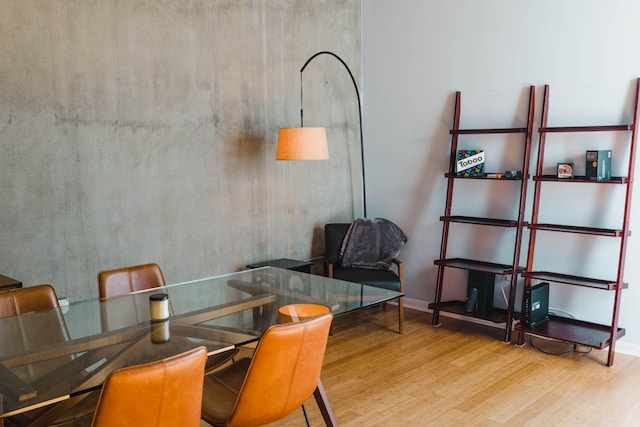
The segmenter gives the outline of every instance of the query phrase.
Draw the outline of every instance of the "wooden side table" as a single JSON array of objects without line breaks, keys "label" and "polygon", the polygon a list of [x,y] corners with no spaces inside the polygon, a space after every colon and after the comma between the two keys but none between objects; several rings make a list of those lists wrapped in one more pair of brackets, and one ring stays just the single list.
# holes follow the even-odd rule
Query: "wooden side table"
[{"label": "wooden side table", "polygon": [[[304,261],[285,258],[279,258],[281,259],[270,260],[248,265],[246,267],[251,269],[268,266],[279,268],[310,274],[311,272],[311,266],[315,263],[308,261]],[[311,295],[311,290],[308,278],[301,275],[292,275],[289,279],[289,283],[280,283],[276,285],[281,289],[284,289],[306,295]]]},{"label": "wooden side table", "polygon": [[313,264],[313,262],[297,260],[285,258],[279,258],[281,259],[270,260],[248,265],[245,267],[252,269],[262,267],[269,266],[291,270],[298,271],[305,273],[310,273],[311,267]]},{"label": "wooden side table", "polygon": [[0,291],[3,291],[16,288],[21,288],[23,283],[19,281],[9,277],[2,275],[0,275]]}]

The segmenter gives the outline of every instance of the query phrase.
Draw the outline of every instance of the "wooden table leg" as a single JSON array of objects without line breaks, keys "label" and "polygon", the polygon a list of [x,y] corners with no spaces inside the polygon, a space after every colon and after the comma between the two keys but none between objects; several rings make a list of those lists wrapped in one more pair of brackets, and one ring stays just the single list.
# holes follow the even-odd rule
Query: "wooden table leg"
[{"label": "wooden table leg", "polygon": [[314,396],[319,408],[325,422],[326,426],[337,427],[337,423],[334,416],[327,397],[326,393],[322,384],[321,380],[318,380],[317,387],[314,392]]}]

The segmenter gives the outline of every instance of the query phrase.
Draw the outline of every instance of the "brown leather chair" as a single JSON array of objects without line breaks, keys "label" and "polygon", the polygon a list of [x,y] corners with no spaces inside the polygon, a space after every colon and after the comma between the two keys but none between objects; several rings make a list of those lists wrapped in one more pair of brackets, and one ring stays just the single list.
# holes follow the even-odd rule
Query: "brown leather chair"
[{"label": "brown leather chair", "polygon": [[[54,288],[48,284],[44,284],[0,292],[0,318],[11,317],[32,312],[50,310],[58,308],[59,304]],[[12,346],[28,351],[31,346],[69,340],[69,334],[61,312],[52,313],[50,324],[46,334],[36,333],[41,331],[16,331],[15,336],[2,338],[11,340]],[[65,360],[44,361],[36,365],[30,365],[24,369],[25,379],[32,380],[49,371],[49,366],[57,366]]]},{"label": "brown leather chair", "polygon": [[57,308],[59,305],[55,291],[52,286],[46,284],[28,287],[13,289],[0,293],[0,318],[14,316],[30,312],[46,310]]},{"label": "brown leather chair", "polygon": [[314,392],[319,382],[330,327],[333,316],[329,313],[306,321],[271,326],[263,335],[259,341],[252,359],[244,358],[231,365],[205,377],[202,410],[202,419],[215,426],[236,427],[261,426],[283,418],[302,405]]},{"label": "brown leather chair", "polygon": [[166,427],[200,427],[200,415],[202,399],[204,368],[207,357],[206,347],[199,347],[190,351],[152,363],[120,369],[115,371],[108,377],[103,386],[93,420],[92,426],[99,427],[107,426]]},{"label": "brown leather chair", "polygon": [[[164,277],[159,265],[154,263],[140,265],[131,266],[102,271],[98,273],[98,287],[100,299],[107,299],[129,294],[133,292],[146,290],[166,286]],[[143,321],[147,319],[149,314],[148,302],[142,299],[136,300],[130,300],[131,308],[125,313],[111,313],[107,311],[101,305],[101,318],[103,329],[117,329],[123,321],[122,317],[127,316],[131,320],[124,322],[124,325],[133,321]]]},{"label": "brown leather chair", "polygon": [[[97,392],[88,395],[76,396],[61,403],[15,416],[7,420],[7,425],[28,425],[36,419],[49,425],[88,425],[89,421],[97,400]],[[0,292],[0,318],[15,316],[32,312],[52,310],[59,308],[59,304],[54,287],[44,284]],[[51,312],[51,319],[45,335],[38,331],[17,331],[15,336],[2,338],[10,340],[12,346],[28,350],[30,346],[51,344],[69,339],[69,334],[61,312],[57,310]],[[34,381],[54,368],[73,361],[72,355],[23,366],[20,376],[29,383]]]},{"label": "brown leather chair", "polygon": [[166,283],[162,272],[158,264],[152,263],[102,271],[98,274],[99,296],[102,299],[128,294],[133,292],[166,286]]},{"label": "brown leather chair", "polygon": [[[98,275],[98,279],[99,295],[100,299],[105,299],[125,295],[134,292],[157,288],[167,286],[162,271],[159,265],[155,263],[144,264],[102,271]],[[213,355],[207,359],[206,372],[208,373],[216,369],[233,358],[240,351],[237,349],[233,349],[225,352]],[[116,319],[112,319],[109,313],[102,312],[101,316],[103,328],[108,329],[110,324],[117,320],[121,313],[116,314]],[[141,316],[140,312],[147,316],[148,310],[146,302],[144,307],[136,307],[135,302],[131,302],[135,305],[131,307],[130,315]]]},{"label": "brown leather chair", "polygon": [[[342,256],[341,252],[344,240],[348,232],[351,225],[350,223],[332,223],[325,225],[325,253],[324,257],[327,276],[333,278],[372,286],[404,293],[404,270],[403,263],[398,258],[394,258],[392,262],[397,271],[389,270],[368,268],[342,267]],[[398,329],[399,333],[403,333],[403,297],[398,297]]]}]

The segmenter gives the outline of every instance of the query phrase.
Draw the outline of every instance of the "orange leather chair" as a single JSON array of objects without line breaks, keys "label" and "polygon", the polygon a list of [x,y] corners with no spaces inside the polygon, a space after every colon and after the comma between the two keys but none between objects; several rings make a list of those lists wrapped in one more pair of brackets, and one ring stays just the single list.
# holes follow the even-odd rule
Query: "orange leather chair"
[{"label": "orange leather chair", "polygon": [[99,296],[102,299],[128,294],[133,292],[165,286],[166,284],[163,274],[158,264],[152,263],[115,269],[102,271],[98,274]]},{"label": "orange leather chair", "polygon": [[[40,410],[35,410],[7,419],[7,425],[21,425],[28,424],[36,419],[49,425],[87,425],[97,400],[97,393],[74,397],[58,404],[49,406]],[[0,318],[9,317],[37,311],[44,311],[59,308],[59,303],[54,288],[48,284],[44,284],[0,292]],[[3,337],[13,346],[28,350],[30,346],[57,342],[69,339],[69,334],[61,312],[52,313],[52,320],[45,334],[40,331],[16,331],[16,335],[11,337]],[[27,382],[32,382],[40,376],[49,372],[52,368],[71,361],[73,357],[65,356],[57,359],[40,362],[36,364],[25,366],[21,375]]]},{"label": "orange leather chair", "polygon": [[96,427],[130,426],[143,427],[200,427],[200,415],[202,400],[204,368],[207,357],[206,347],[199,347],[182,354],[147,364],[120,369],[113,372],[104,383],[92,423]]},{"label": "orange leather chair", "polygon": [[333,316],[330,313],[301,322],[288,323],[271,326],[261,337],[252,359],[244,358],[231,365],[205,377],[202,407],[202,419],[215,426],[236,427],[246,427],[261,426],[283,418],[301,406],[314,392],[319,382],[329,331]]}]

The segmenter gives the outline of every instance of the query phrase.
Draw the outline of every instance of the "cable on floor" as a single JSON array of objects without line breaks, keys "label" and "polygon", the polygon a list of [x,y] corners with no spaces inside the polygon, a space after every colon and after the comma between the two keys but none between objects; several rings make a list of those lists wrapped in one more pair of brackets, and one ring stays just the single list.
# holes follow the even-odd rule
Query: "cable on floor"
[{"label": "cable on floor", "polygon": [[560,343],[564,343],[568,348],[565,350],[554,351],[550,349],[546,349],[540,346],[539,343],[534,342],[534,337],[530,335],[529,338],[529,344],[535,349],[545,354],[556,355],[556,356],[565,354],[574,353],[580,354],[581,356],[585,356],[590,353],[594,349],[591,347],[586,351],[578,350],[578,345],[563,341],[550,338],[539,337],[535,337],[535,338],[549,342]]}]

